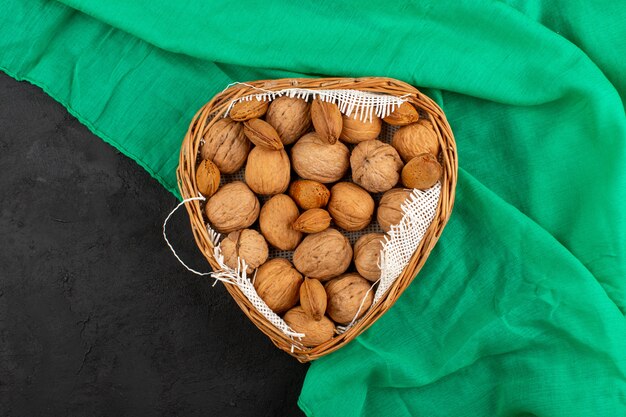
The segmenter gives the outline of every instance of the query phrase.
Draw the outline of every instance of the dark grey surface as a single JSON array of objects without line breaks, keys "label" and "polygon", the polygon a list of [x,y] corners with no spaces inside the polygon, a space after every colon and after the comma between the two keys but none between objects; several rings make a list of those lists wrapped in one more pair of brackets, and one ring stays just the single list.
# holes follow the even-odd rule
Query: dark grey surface
[{"label": "dark grey surface", "polygon": [[[161,222],[177,201],[135,163],[98,138],[66,112],[64,108],[31,84],[18,83],[0,72],[0,416],[34,417],[39,416],[300,416],[296,402],[307,368],[276,348],[246,318],[219,283],[211,288],[211,281],[186,272],[166,248],[161,235]],[[193,242],[183,209],[173,218],[170,235],[182,257],[201,270],[208,270]]]}]

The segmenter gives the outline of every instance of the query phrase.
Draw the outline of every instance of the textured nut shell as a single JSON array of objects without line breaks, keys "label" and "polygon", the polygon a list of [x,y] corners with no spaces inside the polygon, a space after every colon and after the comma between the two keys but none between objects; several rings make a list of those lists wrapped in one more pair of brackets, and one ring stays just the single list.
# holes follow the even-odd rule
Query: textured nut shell
[{"label": "textured nut shell", "polygon": [[311,124],[310,109],[310,104],[302,99],[283,96],[275,99],[270,104],[266,116],[266,121],[275,128],[282,141],[285,145],[291,144],[299,138],[309,129]]},{"label": "textured nut shell", "polygon": [[[349,324],[353,319],[357,319],[361,317],[367,312],[373,301],[373,291],[368,292],[372,284],[356,273],[349,273],[329,281],[325,286],[328,298],[327,313],[331,319],[340,324]],[[356,318],[357,311],[359,313]]]},{"label": "textured nut shell", "polygon": [[324,230],[330,226],[331,218],[330,214],[326,210],[319,208],[314,208],[306,211],[299,216],[293,224],[293,228],[298,231],[305,233],[317,233]]},{"label": "textured nut shell", "polygon": [[289,189],[289,194],[294,200],[299,207],[305,210],[325,207],[330,197],[330,192],[326,186],[316,181],[308,180],[297,180],[292,182]]},{"label": "textured nut shell", "polygon": [[222,186],[208,201],[205,208],[205,212],[210,223],[213,228],[222,233],[227,233],[246,228],[253,224],[259,216],[260,205],[258,199],[245,183],[237,181]]},{"label": "textured nut shell", "polygon": [[370,281],[377,281],[380,277],[380,269],[378,265],[380,254],[384,240],[384,234],[380,233],[372,233],[361,236],[354,245],[354,260],[356,268],[359,274]]},{"label": "textured nut shell", "polygon": [[394,134],[391,144],[398,152],[403,160],[407,162],[416,156],[423,153],[432,153],[435,157],[439,154],[440,147],[436,133],[425,124],[431,124],[427,121],[423,123],[415,123],[398,129]]},{"label": "textured nut shell", "polygon": [[318,321],[315,320],[308,315],[300,305],[290,310],[284,315],[283,319],[294,331],[305,334],[301,341],[304,346],[313,347],[321,344],[331,339],[334,335],[335,327],[331,320],[325,317]]},{"label": "textured nut shell", "polygon": [[315,130],[322,139],[331,144],[334,144],[340,136],[343,126],[342,115],[338,107],[335,103],[323,101],[319,99],[315,99],[311,105],[311,118]]},{"label": "textured nut shell", "polygon": [[244,230],[232,232],[219,244],[224,258],[224,263],[231,268],[237,269],[238,265],[238,257],[245,261],[247,266],[246,271],[250,275],[253,271],[267,260],[269,251],[267,243],[261,234],[252,229],[244,229]]},{"label": "textured nut shell", "polygon": [[408,102],[404,102],[394,111],[388,116],[383,119],[386,123],[391,125],[398,126],[402,126],[407,125],[411,123],[417,122],[419,118],[419,114],[415,108]]},{"label": "textured nut shell", "polygon": [[415,157],[409,161],[402,171],[402,182],[404,186],[409,188],[426,189],[432,187],[440,179],[442,172],[442,167],[434,156],[429,153],[424,153]]},{"label": "textured nut shell", "polygon": [[336,225],[347,231],[354,231],[361,230],[368,226],[371,221],[374,212],[375,204],[373,199],[369,193],[357,185],[349,182],[341,182],[334,185],[331,189],[331,193],[330,200],[328,204],[328,210]]},{"label": "textured nut shell", "polygon": [[250,119],[244,123],[244,134],[253,144],[267,148],[271,150],[278,150],[284,147],[278,134],[274,128],[268,123],[259,119]]},{"label": "textured nut shell", "polygon": [[289,158],[285,150],[271,150],[257,145],[249,154],[247,163],[245,169],[245,181],[252,190],[258,194],[265,195],[272,195],[285,192],[289,186],[291,170]]},{"label": "textured nut shell", "polygon": [[282,194],[278,194],[269,199],[262,207],[259,218],[259,224],[261,232],[268,242],[273,246],[282,250],[294,250],[302,238],[302,233],[293,229],[292,224],[299,216],[299,212],[297,206],[289,196]]},{"label": "textured nut shell", "polygon": [[266,262],[258,268],[254,281],[254,286],[260,298],[277,314],[281,314],[297,304],[299,296],[299,290],[303,280],[301,275],[286,258],[275,258]]},{"label": "textured nut shell", "polygon": [[205,142],[201,149],[201,159],[211,159],[218,168],[222,174],[230,174],[235,172],[241,168],[245,162],[250,148],[250,143],[243,133],[243,125],[228,118],[223,118],[214,123],[209,129],[204,138]]},{"label": "textured nut shell", "polygon": [[346,271],[351,262],[353,252],[349,242],[345,236],[335,229],[329,228],[322,232],[306,236],[302,242],[296,249],[293,255],[294,266],[307,277],[318,279],[323,281],[339,275]]},{"label": "textured nut shell", "polygon": [[324,183],[336,182],[344,176],[349,167],[350,161],[350,153],[347,147],[341,142],[330,144],[321,139],[317,133],[309,133],[298,140],[292,149],[291,153],[293,168],[300,177]]},{"label": "textured nut shell", "polygon": [[355,119],[352,114],[348,116],[344,115],[342,116],[343,124],[342,131],[340,137],[340,139],[348,143],[356,144],[363,141],[376,139],[381,132],[382,122],[380,118],[373,116],[371,121],[367,117],[364,122],[360,120],[360,114]]},{"label": "textured nut shell", "polygon": [[399,224],[404,214],[401,208],[401,206],[411,194],[411,190],[399,188],[394,188],[394,189],[387,191],[380,200],[377,212],[377,220],[381,228],[386,232],[390,231],[391,225]]},{"label": "textured nut shell", "polygon": [[387,191],[397,184],[400,176],[400,172],[403,166],[402,160],[395,149],[391,146],[378,140],[372,140],[359,143],[353,150],[350,159],[353,181],[372,193]]},{"label": "textured nut shell", "polygon": [[196,170],[196,183],[199,191],[207,198],[211,197],[216,192],[219,187],[220,181],[220,172],[216,165],[210,160],[207,159],[200,162]]},{"label": "textured nut shell", "polygon": [[327,297],[325,289],[323,285],[320,281],[315,279],[305,278],[305,279],[300,288],[300,303],[305,312],[316,321],[321,320],[325,313],[327,305]]},{"label": "textured nut shell", "polygon": [[257,98],[253,98],[250,100],[243,100],[238,102],[233,105],[230,111],[229,115],[233,120],[238,121],[243,121],[251,119],[256,118],[262,117],[266,112],[269,105],[269,101],[258,100]]}]

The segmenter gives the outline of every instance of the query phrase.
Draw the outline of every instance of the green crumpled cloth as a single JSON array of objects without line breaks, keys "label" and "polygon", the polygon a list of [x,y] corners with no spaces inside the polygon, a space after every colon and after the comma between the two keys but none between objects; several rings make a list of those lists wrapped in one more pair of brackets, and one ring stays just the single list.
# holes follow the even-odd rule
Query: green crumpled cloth
[{"label": "green crumpled cloth", "polygon": [[626,8],[617,1],[555,0],[377,2],[369,0],[344,2],[279,0],[274,2],[73,0],[5,0],[0,22],[0,67],[9,74],[41,86],[98,135],[138,162],[174,194],[179,143],[195,110],[231,82],[292,76],[391,76],[421,87],[442,106],[456,135],[460,164],[456,206],[448,225],[421,273],[391,310],[355,341],[311,365],[298,404],[310,416],[626,416],[626,120],[623,103],[626,92]]}]

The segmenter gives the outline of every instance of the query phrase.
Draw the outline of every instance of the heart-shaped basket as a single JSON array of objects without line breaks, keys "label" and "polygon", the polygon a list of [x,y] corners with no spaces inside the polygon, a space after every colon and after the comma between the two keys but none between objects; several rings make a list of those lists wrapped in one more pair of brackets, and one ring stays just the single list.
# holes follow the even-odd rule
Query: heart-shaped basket
[{"label": "heart-shaped basket", "polygon": [[[196,243],[214,271],[213,277],[224,282],[227,290],[243,311],[257,327],[269,337],[276,346],[303,362],[311,361],[339,349],[364,331],[392,306],[423,266],[449,218],[453,206],[457,176],[457,150],[452,132],[443,112],[436,103],[409,84],[390,78],[369,77],[361,78],[283,79],[236,83],[217,95],[200,109],[193,119],[182,144],[177,174],[179,188],[187,209]],[[442,177],[433,189],[424,191],[414,190],[413,200],[405,203],[402,224],[392,229],[387,251],[406,252],[408,247],[411,252],[403,254],[386,253],[387,264],[393,264],[382,273],[389,277],[378,285],[374,302],[364,316],[338,331],[333,338],[311,349],[298,342],[298,333],[290,329],[281,318],[274,314],[258,296],[244,270],[228,270],[220,258],[220,235],[213,230],[204,216],[204,202],[196,183],[196,168],[199,161],[199,150],[205,133],[218,120],[228,113],[234,103],[252,97],[269,101],[283,95],[302,98],[309,101],[317,96],[336,102],[344,113],[359,107],[363,115],[375,113],[383,118],[401,103],[407,101],[417,109],[422,117],[429,118],[440,144],[439,161],[442,167]],[[222,184],[243,178],[240,173],[222,176]],[[380,140],[388,142],[393,132],[382,132]],[[422,206],[431,211],[425,214],[419,211]],[[407,246],[407,241],[398,241],[399,237],[412,242],[412,246]],[[363,232],[376,231],[376,224]],[[358,93],[354,96],[353,91],[366,93],[364,99]],[[283,253],[274,251],[274,256],[288,256]]]}]

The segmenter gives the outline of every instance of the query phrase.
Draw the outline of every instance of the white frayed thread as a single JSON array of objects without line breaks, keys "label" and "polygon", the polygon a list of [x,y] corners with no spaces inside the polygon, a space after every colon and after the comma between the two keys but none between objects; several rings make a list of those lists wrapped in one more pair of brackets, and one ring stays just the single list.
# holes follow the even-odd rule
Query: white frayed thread
[{"label": "white frayed thread", "polygon": [[243,85],[259,91],[257,94],[252,94],[236,99],[232,101],[223,116],[227,117],[233,105],[238,102],[245,101],[249,101],[255,98],[260,101],[271,101],[278,97],[285,96],[293,98],[300,98],[306,100],[318,98],[323,101],[337,104],[340,111],[344,114],[363,121],[367,120],[371,122],[374,115],[381,118],[387,117],[391,113],[403,103],[407,101],[408,94],[398,97],[385,94],[374,93],[351,89],[323,90],[296,88],[290,88],[277,91],[272,91],[257,87],[244,83],[230,83],[224,91],[234,85]]},{"label": "white frayed thread", "polygon": [[168,215],[164,221],[162,229],[163,237],[169,248],[179,262],[189,271],[195,274],[200,276],[204,276],[211,275],[211,272],[207,272],[205,273],[196,271],[185,264],[178,255],[170,242],[167,237],[166,232],[166,227],[169,220],[174,213],[183,205],[188,202],[197,200],[202,201],[206,200],[205,196],[199,195],[201,196],[185,199],[178,204]]}]

